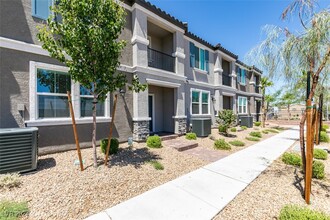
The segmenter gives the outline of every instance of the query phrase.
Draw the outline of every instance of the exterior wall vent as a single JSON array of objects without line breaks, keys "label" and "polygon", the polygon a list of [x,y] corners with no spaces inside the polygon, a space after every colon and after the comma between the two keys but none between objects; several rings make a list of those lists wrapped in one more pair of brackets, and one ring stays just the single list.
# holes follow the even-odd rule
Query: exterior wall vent
[{"label": "exterior wall vent", "polygon": [[38,141],[38,128],[20,128],[0,129],[0,174],[15,172],[24,172],[34,170],[37,168]]}]

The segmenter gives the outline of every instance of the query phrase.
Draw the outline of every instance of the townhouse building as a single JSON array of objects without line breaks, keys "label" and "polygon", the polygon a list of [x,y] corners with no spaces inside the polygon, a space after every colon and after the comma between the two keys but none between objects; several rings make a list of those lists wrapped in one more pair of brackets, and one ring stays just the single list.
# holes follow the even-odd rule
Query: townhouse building
[{"label": "townhouse building", "polygon": [[[118,100],[114,132],[114,136],[123,141],[132,136],[137,141],[144,140],[149,134],[163,132],[185,134],[193,118],[210,118],[215,125],[218,111],[225,109],[231,109],[239,116],[253,115],[258,120],[261,96],[259,89],[260,79],[262,72],[254,66],[249,66],[238,60],[238,56],[219,45],[213,45],[189,32],[187,23],[182,22],[151,4],[143,0],[125,0],[122,4],[127,13],[126,24],[120,36],[127,44],[123,51],[118,70],[126,75],[128,82]],[[92,126],[91,110],[92,100],[90,94],[67,74],[68,70],[63,64],[50,57],[47,51],[43,50],[36,36],[38,25],[44,23],[50,12],[49,7],[52,1],[36,0],[2,1],[0,11],[0,89],[0,128],[25,127],[39,127],[39,149],[55,150],[74,148],[74,141],[66,91],[71,91],[79,138],[82,146],[89,146]],[[109,93],[105,103],[97,103],[97,139],[105,138],[108,134],[114,95]],[[132,80],[133,75],[137,75],[142,83],[148,84],[148,88],[138,94],[127,89]],[[51,79],[44,83],[43,78]]]}]

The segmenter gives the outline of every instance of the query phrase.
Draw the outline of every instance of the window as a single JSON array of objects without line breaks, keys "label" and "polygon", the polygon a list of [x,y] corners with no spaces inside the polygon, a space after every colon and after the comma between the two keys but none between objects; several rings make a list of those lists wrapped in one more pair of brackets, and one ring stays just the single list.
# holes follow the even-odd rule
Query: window
[{"label": "window", "polygon": [[52,0],[31,0],[32,2],[32,15],[39,18],[43,19],[47,19],[49,17],[50,13],[50,6],[52,6]]},{"label": "window", "polygon": [[196,90],[192,90],[191,95],[192,104],[191,109],[191,113],[194,114],[209,114],[209,94],[211,94],[207,91]]},{"label": "window", "polygon": [[238,82],[243,85],[246,85],[246,70],[244,69],[239,68],[241,67],[237,67],[237,71],[235,72],[237,72]]},{"label": "window", "polygon": [[247,98],[245,97],[240,97],[239,95],[238,100],[238,113],[241,114],[247,114]]},{"label": "window", "polygon": [[69,117],[70,115],[68,105],[67,91],[71,91],[71,78],[67,73],[63,72],[49,70],[38,68],[37,71],[37,88],[38,118],[50,118]]},{"label": "window", "polygon": [[[80,116],[83,117],[92,117],[93,107],[93,97],[90,92],[90,90],[80,85]],[[96,116],[105,116],[105,107],[104,102],[100,102],[100,100],[96,105]]]},{"label": "window", "polygon": [[198,69],[203,70],[208,72],[209,70],[209,51],[207,50],[205,50],[195,46],[191,41],[190,44],[190,66]]},{"label": "window", "polygon": [[[73,83],[69,74],[68,73],[68,67],[30,61],[30,79],[29,83],[30,91],[29,96],[30,110],[29,112],[30,116],[28,121],[25,121],[28,126],[40,126],[61,125],[70,124],[72,123],[68,104],[67,91],[71,91],[72,103],[73,109],[77,123],[92,123],[92,97],[89,90],[79,85],[79,83]],[[97,103],[97,111],[96,113],[98,117],[97,122],[110,122],[110,114],[109,93],[108,95],[105,101]]]}]

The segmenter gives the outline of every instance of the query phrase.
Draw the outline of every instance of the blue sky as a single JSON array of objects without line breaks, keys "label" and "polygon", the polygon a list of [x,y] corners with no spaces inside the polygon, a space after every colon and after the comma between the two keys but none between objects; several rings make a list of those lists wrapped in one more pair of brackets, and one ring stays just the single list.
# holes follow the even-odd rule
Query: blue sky
[{"label": "blue sky", "polygon": [[[225,48],[238,55],[240,60],[244,61],[244,55],[262,40],[261,35],[261,27],[267,24],[271,24],[283,27],[287,27],[294,32],[300,30],[301,25],[293,15],[290,20],[285,21],[281,20],[281,13],[293,0],[148,0],[153,4],[180,20],[184,22],[188,22],[188,30],[193,33],[214,45],[219,43]],[[320,8],[324,8],[329,4],[329,0],[322,0],[318,3]]]}]

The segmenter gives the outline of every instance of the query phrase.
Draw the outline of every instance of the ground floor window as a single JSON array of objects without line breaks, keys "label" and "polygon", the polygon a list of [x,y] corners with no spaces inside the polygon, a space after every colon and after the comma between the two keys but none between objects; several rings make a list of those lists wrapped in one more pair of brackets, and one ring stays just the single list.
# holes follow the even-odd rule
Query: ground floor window
[{"label": "ground floor window", "polygon": [[[91,118],[93,110],[93,97],[91,94],[90,90],[72,81],[70,76],[68,73],[68,68],[60,66],[30,61],[30,121],[41,119],[43,120],[48,119],[53,119],[62,118],[61,120],[66,118],[70,120],[70,114],[67,95],[67,91],[71,92],[73,107],[76,119],[83,118]],[[96,113],[97,117],[110,118],[110,111],[109,100],[108,98],[103,102],[97,102]]]},{"label": "ground floor window", "polygon": [[51,118],[68,117],[70,116],[68,104],[67,91],[71,89],[71,78],[67,73],[63,72],[44,69],[38,67],[37,72],[37,94],[38,118]]},{"label": "ground floor window", "polygon": [[238,113],[241,114],[247,114],[247,97],[243,97],[239,96],[238,99]]},{"label": "ground floor window", "polygon": [[210,114],[210,104],[209,106],[210,100],[210,91],[196,90],[195,89],[191,91],[191,112],[194,116],[194,114],[199,115],[203,115]]}]

